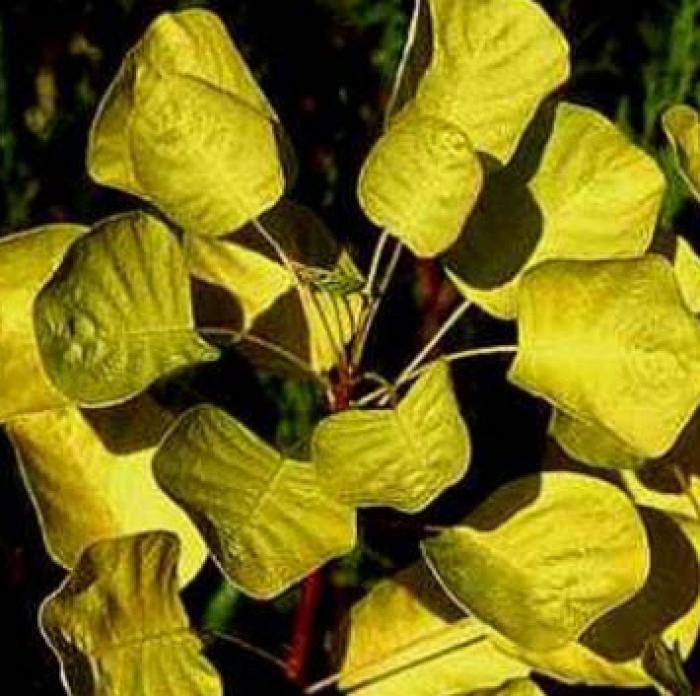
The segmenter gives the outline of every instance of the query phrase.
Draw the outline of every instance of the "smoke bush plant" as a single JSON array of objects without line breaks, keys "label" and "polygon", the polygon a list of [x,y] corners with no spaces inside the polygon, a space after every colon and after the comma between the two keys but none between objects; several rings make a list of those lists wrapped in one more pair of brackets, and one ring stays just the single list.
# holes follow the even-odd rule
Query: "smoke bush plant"
[{"label": "smoke bush plant", "polygon": [[[335,687],[363,695],[540,694],[533,672],[570,682],[691,693],[682,668],[700,626],[698,478],[678,451],[698,429],[693,415],[700,400],[700,262],[687,241],[654,239],[665,183],[657,165],[597,112],[555,98],[569,71],[567,42],[539,6],[528,0],[418,0],[381,135],[362,168],[357,189],[362,209],[382,231],[366,275],[308,211],[284,198],[291,177],[290,152],[280,121],[215,15],[198,9],[160,16],[128,55],[98,109],[89,137],[88,169],[97,182],[138,196],[146,209],[110,217],[92,227],[58,223],[11,236],[0,242],[0,416],[12,441],[51,556],[71,573],[40,609],[40,629],[58,657],[67,692],[81,695],[222,694],[222,684],[184,610],[177,592],[195,577],[209,553],[229,582],[251,598],[272,599],[303,579],[305,600],[318,590],[320,566],[356,548],[356,511],[373,505],[415,514],[468,474],[472,445],[451,383],[450,363],[468,359],[510,359],[509,381],[552,405],[549,434],[580,467],[518,478],[497,491],[454,527],[425,527],[421,561],[376,584],[351,611],[348,643],[337,676],[310,686],[303,681],[309,646],[302,611],[285,667],[290,679],[312,693]],[[207,403],[175,415],[155,399],[148,387],[179,370],[213,359],[230,343],[248,352],[259,369],[295,369],[323,387],[328,409],[300,460],[278,451],[223,410]],[[422,350],[393,381],[370,371],[363,350],[403,248],[417,257],[439,259],[464,299]],[[517,322],[518,345],[473,347],[429,361],[444,336],[473,304],[503,321]],[[700,190],[700,123],[693,109],[679,105],[662,122],[692,193]],[[671,474],[676,484],[660,489],[650,479]]]}]

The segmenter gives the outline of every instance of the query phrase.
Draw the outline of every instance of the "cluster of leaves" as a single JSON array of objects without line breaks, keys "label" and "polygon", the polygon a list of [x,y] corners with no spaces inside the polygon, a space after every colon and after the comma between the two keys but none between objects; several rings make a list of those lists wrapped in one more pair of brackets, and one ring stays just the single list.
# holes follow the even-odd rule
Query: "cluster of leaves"
[{"label": "cluster of leaves", "polygon": [[[700,624],[700,482],[684,466],[678,450],[698,430],[693,415],[700,401],[700,261],[685,241],[656,229],[666,185],[659,166],[601,114],[553,96],[569,75],[568,45],[558,28],[532,0],[418,0],[381,135],[363,166],[358,185],[359,204],[382,232],[366,278],[313,214],[284,197],[295,170],[291,148],[281,123],[216,16],[201,9],[160,16],[127,55],[97,112],[89,137],[88,170],[93,180],[136,196],[149,210],[116,215],[91,226],[53,224],[12,236],[0,242],[0,408],[52,558],[72,572],[39,611],[43,633],[60,660],[65,687],[73,694],[221,694],[222,686],[177,596],[210,554],[230,583],[253,599],[273,598],[329,561],[355,549],[357,509],[382,506],[407,514],[419,512],[468,473],[473,445],[449,375],[451,362],[491,354],[515,354],[508,380],[553,407],[549,435],[581,466],[581,471],[545,471],[502,486],[455,527],[425,527],[421,561],[376,585],[351,612],[349,640],[339,676],[340,688],[363,694],[541,693],[530,675],[536,671],[568,682],[689,692],[681,666],[695,642]],[[224,411],[206,403],[176,415],[148,393],[156,381],[219,356],[221,346],[233,343],[261,369],[301,371],[326,391],[328,413],[296,454],[278,451]],[[420,258],[439,259],[464,300],[414,360],[391,382],[363,367],[366,340],[403,248]],[[427,363],[431,350],[472,304],[518,328],[518,345],[467,349]],[[665,112],[663,125],[691,193],[700,195],[700,119],[693,109],[682,105]],[[678,479],[670,493],[648,485],[650,473]]]}]

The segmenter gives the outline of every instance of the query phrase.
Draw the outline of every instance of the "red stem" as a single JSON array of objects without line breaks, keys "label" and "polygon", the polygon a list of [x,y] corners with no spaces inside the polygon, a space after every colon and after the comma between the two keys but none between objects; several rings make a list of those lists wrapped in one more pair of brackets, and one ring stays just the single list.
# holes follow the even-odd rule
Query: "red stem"
[{"label": "red stem", "polygon": [[322,596],[324,583],[323,572],[319,569],[307,577],[302,584],[300,601],[295,614],[292,641],[286,662],[286,672],[289,679],[299,686],[304,686],[305,674],[311,650],[313,639],[313,631],[317,610]]},{"label": "red stem", "polygon": [[[291,645],[285,663],[287,676],[294,683],[301,687],[304,685],[306,672],[313,643],[315,622],[318,608],[324,591],[324,577],[323,570],[319,569],[307,577],[302,583],[300,600],[295,613]],[[334,384],[331,411],[335,413],[349,409],[350,405],[353,383],[352,376],[347,368],[341,368]]]}]

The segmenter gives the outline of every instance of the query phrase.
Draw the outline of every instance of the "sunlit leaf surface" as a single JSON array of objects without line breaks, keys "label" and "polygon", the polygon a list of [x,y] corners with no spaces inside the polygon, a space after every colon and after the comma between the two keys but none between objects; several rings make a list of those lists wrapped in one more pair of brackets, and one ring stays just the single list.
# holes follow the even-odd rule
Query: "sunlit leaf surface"
[{"label": "sunlit leaf surface", "polygon": [[87,228],[76,225],[61,224],[47,226],[2,238],[0,242],[0,358],[0,423],[17,414],[37,412],[65,404],[67,400],[52,384],[44,369],[35,336],[33,318],[33,307],[36,296],[58,267],[71,243],[86,232]]},{"label": "sunlit leaf surface", "polygon": [[680,290],[687,305],[694,314],[700,313],[700,259],[695,252],[692,246],[682,237],[677,237],[677,246],[674,261],[674,269]]},{"label": "sunlit leaf surface", "polygon": [[[432,257],[444,251],[457,239],[482,187],[482,173],[477,151],[506,163],[542,99],[568,77],[568,47],[563,36],[538,5],[528,0],[428,0],[428,11],[419,12],[409,40],[426,34],[424,23],[431,22],[432,54],[413,97],[390,120],[386,133],[378,140],[363,167],[359,185],[359,201],[369,218],[405,243],[417,256]],[[405,103],[406,94],[396,95]]]},{"label": "sunlit leaf surface", "polygon": [[187,234],[184,244],[186,259],[191,273],[198,278],[225,288],[233,295],[240,304],[243,314],[243,328],[248,330],[257,317],[270,308],[278,298],[293,287],[294,282],[290,273],[279,263],[263,254],[236,243],[235,239],[220,239]]},{"label": "sunlit leaf surface", "polygon": [[219,235],[231,232],[274,205],[284,192],[284,177],[277,150],[274,128],[275,116],[219,19],[212,13],[202,9],[194,9],[159,16],[128,55],[98,109],[89,139],[88,162],[89,173],[97,182],[133,193],[152,202],[188,232],[205,235]]},{"label": "sunlit leaf surface", "polygon": [[82,405],[100,405],[122,401],[142,391],[159,377],[198,362],[216,359],[219,353],[199,338],[194,329],[187,272],[177,240],[161,222],[143,213],[130,213],[104,220],[72,246],[59,271],[38,296],[34,309],[34,323],[41,355],[51,380],[68,398]]},{"label": "sunlit leaf surface", "polygon": [[[101,539],[155,529],[164,529],[174,531],[181,540],[180,574],[183,584],[192,579],[204,563],[207,552],[200,535],[182,510],[163,493],[154,480],[151,465],[157,439],[136,444],[134,451],[116,453],[110,450],[85,414],[75,408],[63,408],[15,418],[6,427],[15,448],[21,472],[38,517],[47,549],[55,560],[66,567],[73,568],[83,548]],[[129,428],[132,433],[147,420],[160,420],[153,428],[162,433],[172,418],[145,398],[128,411],[136,422]],[[117,420],[107,410],[101,413],[103,428],[106,420]]]},{"label": "sunlit leaf surface", "polygon": [[582,634],[599,616],[629,599],[644,586],[649,566],[649,552],[644,528],[630,500],[614,486],[598,479],[573,473],[552,472],[520,479],[501,488],[458,526],[449,528],[423,543],[426,558],[443,585],[459,605],[522,647],[537,650],[550,650],[562,647]]},{"label": "sunlit leaf surface", "polygon": [[286,459],[227,414],[211,406],[200,406],[183,415],[163,441],[154,461],[156,479],[167,493],[186,510],[205,538],[210,550],[228,577],[247,594],[259,598],[272,598],[330,559],[349,552],[355,544],[355,511],[330,497],[320,485],[315,467],[309,463]]},{"label": "sunlit leaf surface", "polygon": [[572,261],[555,261],[540,265],[524,276],[519,293],[519,351],[509,373],[511,381],[581,419],[605,427],[633,451],[647,457],[659,457],[670,448],[692,415],[700,398],[700,329],[681,297],[671,265],[661,256],[651,255],[639,259],[592,262]]},{"label": "sunlit leaf surface", "polygon": [[[552,130],[536,171],[526,184],[541,214],[539,239],[516,275],[505,284],[492,288],[477,287],[456,276],[458,290],[494,315],[504,319],[514,319],[517,314],[517,288],[523,272],[543,261],[553,259],[599,259],[633,257],[643,254],[651,242],[665,187],[663,174],[652,158],[631,143],[617,127],[592,109],[564,102],[557,107]],[[513,217],[508,223],[510,237],[529,235],[526,218]],[[482,244],[489,245],[489,239],[484,235]]]},{"label": "sunlit leaf surface", "polygon": [[[566,683],[635,688],[652,686],[652,680],[645,668],[643,657],[648,637],[658,632],[669,646],[678,642],[682,657],[687,658],[697,638],[700,621],[700,597],[697,592],[698,567],[697,560],[700,538],[700,526],[694,521],[644,512],[651,553],[650,571],[644,588],[626,603],[608,613],[595,623],[581,641],[574,641],[563,647],[544,652],[525,649],[501,638],[494,639],[495,644],[506,653],[527,663],[536,671]],[[695,561],[688,553],[695,553]]]},{"label": "sunlit leaf surface", "polygon": [[41,606],[40,623],[45,637],[60,661],[63,682],[70,696],[153,696],[158,693],[179,696],[221,696],[223,691],[218,674],[201,652],[202,644],[191,628],[178,594],[176,569],[178,561],[179,545],[175,536],[166,532],[154,532],[99,542],[88,548],[81,557],[73,573]]},{"label": "sunlit leaf surface", "polygon": [[350,634],[348,647],[341,671],[340,686],[362,696],[432,696],[436,694],[471,693],[476,690],[496,687],[511,679],[527,676],[530,668],[498,651],[480,625],[472,618],[462,615],[449,601],[422,563],[376,585],[364,599],[353,607],[350,617]]},{"label": "sunlit leaf surface", "polygon": [[400,240],[417,256],[430,257],[441,253],[455,241],[481,190],[482,178],[481,165],[468,135],[450,122],[437,116],[423,114],[415,105],[410,105],[393,122],[389,130],[379,139],[364,164],[359,181],[358,194],[363,210],[375,224],[386,229]]},{"label": "sunlit leaf surface", "polygon": [[563,35],[538,4],[529,0],[429,0],[433,29],[433,54],[431,62],[418,88],[415,101],[425,113],[441,116],[468,134],[476,149],[504,162],[509,160],[523,132],[542,100],[566,80],[569,74],[568,45]]},{"label": "sunlit leaf surface", "polygon": [[323,485],[335,496],[353,505],[381,505],[392,506],[405,512],[416,512],[426,506],[446,488],[463,477],[468,468],[471,450],[468,430],[461,417],[452,386],[448,364],[441,361],[435,363],[421,376],[398,406],[391,410],[351,410],[329,416],[316,429],[312,442],[312,452]]}]

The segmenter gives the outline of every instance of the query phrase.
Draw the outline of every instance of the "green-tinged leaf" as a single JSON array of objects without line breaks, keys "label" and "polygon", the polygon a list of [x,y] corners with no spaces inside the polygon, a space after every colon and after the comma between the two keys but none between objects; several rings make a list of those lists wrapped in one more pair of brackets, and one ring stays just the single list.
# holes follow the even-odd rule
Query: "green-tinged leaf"
[{"label": "green-tinged leaf", "polygon": [[644,457],[630,449],[612,433],[602,426],[583,421],[568,414],[558,409],[554,409],[550,421],[548,433],[559,445],[567,455],[576,460],[592,466],[614,469],[637,469],[644,465],[645,461]]},{"label": "green-tinged leaf", "polygon": [[681,293],[687,305],[694,314],[700,313],[700,259],[691,246],[683,237],[677,237],[677,244],[674,262],[674,270]]},{"label": "green-tinged leaf", "polygon": [[335,265],[332,269],[304,269],[312,286],[318,289],[337,295],[348,295],[364,291],[366,280],[354,262],[347,250],[343,250],[340,254]]},{"label": "green-tinged leaf", "polygon": [[375,586],[365,598],[353,607],[350,618],[350,632],[348,649],[341,669],[340,687],[365,696],[432,696],[436,694],[471,693],[475,690],[496,687],[511,679],[528,676],[529,669],[522,663],[503,654],[494,647],[481,626],[472,618],[463,616],[446,597],[425,567],[420,563]]},{"label": "green-tinged leaf", "polygon": [[470,137],[476,149],[504,162],[510,160],[519,140],[542,100],[566,80],[569,74],[568,45],[563,35],[537,3],[527,0],[428,0],[432,18],[433,45],[431,62],[418,88],[415,101],[425,113],[441,117],[457,126]]},{"label": "green-tinged leaf", "polygon": [[[569,683],[596,686],[643,687],[652,685],[653,679],[645,668],[644,657],[649,637],[660,631],[663,639],[669,645],[678,644],[683,660],[689,655],[696,641],[700,624],[700,597],[697,593],[697,560],[689,559],[687,541],[691,543],[696,556],[700,547],[700,526],[696,522],[678,518],[670,519],[647,510],[642,513],[650,537],[651,565],[648,579],[642,591],[627,603],[605,615],[589,629],[588,646],[580,642],[574,642],[553,651],[539,652],[524,649],[501,638],[495,639],[495,644],[506,653],[531,665],[533,669],[555,679]],[[685,532],[686,543],[679,537],[677,524]],[[690,604],[690,608],[678,619],[679,613]]]},{"label": "green-tinged leaf", "polygon": [[36,341],[33,320],[33,307],[36,296],[58,267],[71,243],[86,232],[87,228],[76,225],[61,224],[46,226],[0,239],[0,355],[0,423],[18,414],[37,412],[63,405],[68,401],[54,386],[46,375]]},{"label": "green-tinged leaf", "polygon": [[[185,514],[163,493],[154,480],[151,464],[158,439],[143,443],[139,449],[122,455],[110,450],[85,414],[73,407],[14,418],[6,427],[15,448],[21,472],[37,514],[47,550],[54,560],[68,568],[74,567],[83,549],[97,540],[154,529],[164,529],[174,531],[181,540],[180,574],[183,584],[189,582],[199,571],[206,557],[206,549],[200,535]],[[148,400],[143,400],[129,410],[132,430],[148,419],[160,419],[159,432],[163,433],[172,418]],[[115,420],[106,409],[100,412],[102,429],[107,426],[105,420]]]},{"label": "green-tinged leaf", "polygon": [[[459,605],[485,623],[523,647],[535,650],[554,650],[576,639],[601,615],[626,601],[640,590],[646,579],[649,566],[649,553],[644,528],[630,500],[614,486],[601,480],[573,473],[553,472],[517,480],[496,492],[459,526],[454,527],[423,543],[426,559],[446,589]],[[504,521],[499,521],[518,504],[523,506]]]},{"label": "green-tinged leaf", "polygon": [[249,595],[258,598],[274,597],[330,559],[348,553],[355,545],[355,515],[351,508],[330,498],[321,487],[316,470],[312,464],[284,458],[230,416],[212,406],[201,406],[191,410],[181,417],[165,438],[154,459],[155,476],[162,488],[185,509],[204,536],[211,552],[229,579]]},{"label": "green-tinged leaf", "polygon": [[385,228],[419,257],[432,257],[441,253],[455,242],[478,197],[482,183],[481,166],[468,135],[450,122],[437,115],[426,115],[412,104],[395,119],[390,128],[379,140],[370,153],[361,172],[358,189],[360,203],[365,213],[376,225]]},{"label": "green-tinged leaf", "polygon": [[139,43],[130,51],[99,107],[89,136],[88,165],[91,176],[99,183],[125,190],[153,203],[188,232],[205,235],[221,235],[235,230],[274,205],[284,193],[284,177],[277,151],[274,114],[218,18],[206,10],[197,9],[159,16],[150,26]]},{"label": "green-tinged leaf", "polygon": [[700,329],[682,299],[670,264],[662,256],[650,255],[639,259],[592,262],[576,261],[551,261],[536,267],[523,278],[519,294],[519,351],[509,373],[509,379],[518,386],[546,399],[559,408],[584,421],[602,426],[614,434],[628,448],[648,458],[661,456],[670,449],[691,417],[700,399]]},{"label": "green-tinged leaf", "polygon": [[143,390],[159,377],[198,362],[216,359],[218,352],[199,338],[194,330],[187,272],[179,246],[166,227],[154,218],[142,213],[130,213],[105,220],[71,246],[59,271],[38,296],[34,308],[34,322],[38,343],[47,373],[56,387],[70,399],[88,407],[124,401]]},{"label": "green-tinged leaf", "polygon": [[700,120],[696,110],[686,105],[676,105],[667,110],[662,117],[662,123],[664,131],[674,151],[679,170],[689,189],[695,198],[700,200]]},{"label": "green-tinged leaf", "polygon": [[[526,184],[541,213],[541,232],[538,240],[517,273],[501,286],[485,287],[460,277],[458,263],[453,269],[459,290],[490,313],[502,319],[514,319],[518,312],[517,289],[523,272],[547,259],[602,259],[635,257],[643,254],[651,242],[665,187],[663,174],[652,158],[631,143],[617,127],[595,111],[574,104],[562,103],[557,108],[551,133],[536,171]],[[510,221],[500,220],[505,215],[496,203],[490,216],[486,216],[479,224],[489,226],[491,217],[498,215],[500,223],[516,240],[510,244],[524,244],[533,234],[529,227],[531,218],[522,214],[522,206],[514,208]],[[480,234],[480,244],[487,249],[475,252],[482,257],[498,253],[487,234]],[[474,236],[480,230],[466,230]]]},{"label": "green-tinged leaf", "polygon": [[221,696],[223,689],[217,673],[202,653],[202,643],[191,628],[177,590],[177,568],[179,549],[178,537],[166,532],[154,532],[98,542],[85,551],[72,574],[40,607],[40,625],[45,638],[54,651],[60,663],[63,682],[70,696],[142,696],[160,694],[175,696]]},{"label": "green-tinged leaf", "polygon": [[421,376],[398,406],[391,410],[351,410],[331,415],[319,424],[312,439],[312,456],[318,468],[321,481],[333,496],[352,505],[382,505],[394,507],[405,512],[416,512],[424,508],[449,486],[461,479],[467,471],[471,452],[469,433],[462,419],[453,390],[448,363],[438,360]]}]

